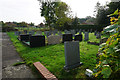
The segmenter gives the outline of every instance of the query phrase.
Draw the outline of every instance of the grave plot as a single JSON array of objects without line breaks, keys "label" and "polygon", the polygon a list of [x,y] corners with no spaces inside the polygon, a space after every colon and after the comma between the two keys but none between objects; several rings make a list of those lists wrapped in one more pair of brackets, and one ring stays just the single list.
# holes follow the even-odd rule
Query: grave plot
[{"label": "grave plot", "polygon": [[38,47],[45,46],[45,36],[40,35],[36,35],[34,36],[30,36],[30,40],[27,42],[24,41],[22,42],[30,47]]}]

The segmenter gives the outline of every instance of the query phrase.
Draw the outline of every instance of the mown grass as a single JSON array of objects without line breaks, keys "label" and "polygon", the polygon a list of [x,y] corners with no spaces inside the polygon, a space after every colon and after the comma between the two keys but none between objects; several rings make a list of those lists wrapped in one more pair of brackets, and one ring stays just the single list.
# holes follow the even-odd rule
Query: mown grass
[{"label": "mown grass", "polygon": [[[66,72],[63,68],[65,64],[64,48],[64,44],[63,43],[55,45],[48,45],[44,47],[31,48],[23,44],[18,40],[17,41],[17,36],[14,35],[14,32],[8,32],[8,34],[11,39],[11,40],[16,48],[16,49],[19,54],[27,64],[31,64],[35,62],[39,61],[51,72],[58,78],[86,78],[86,75],[83,73],[85,73],[85,69],[89,68],[90,69],[92,70],[95,66],[96,64],[96,54],[98,50],[99,46],[88,44],[86,43],[88,42],[83,41],[79,43],[80,47],[80,62],[83,62],[83,65],[82,66],[75,69],[70,70],[70,72]],[[91,41],[98,41],[99,43],[99,39],[96,39],[93,33],[90,33],[89,36]],[[31,68],[33,68],[33,65],[30,65]]]}]

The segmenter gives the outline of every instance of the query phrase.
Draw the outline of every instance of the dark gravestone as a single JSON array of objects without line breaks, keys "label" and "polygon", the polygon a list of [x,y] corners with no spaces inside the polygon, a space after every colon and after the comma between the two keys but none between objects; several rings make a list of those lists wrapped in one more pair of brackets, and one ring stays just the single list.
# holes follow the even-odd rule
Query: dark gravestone
[{"label": "dark gravestone", "polygon": [[64,69],[67,70],[75,68],[80,66],[81,65],[80,60],[80,53],[79,49],[80,51],[79,46],[79,41],[69,41],[64,43],[64,46],[65,50],[64,48],[65,52],[65,64]]},{"label": "dark gravestone", "polygon": [[22,41],[29,41],[31,35],[29,34],[21,34],[19,39]]},{"label": "dark gravestone", "polygon": [[73,40],[78,41],[82,41],[82,33],[81,35],[79,34],[80,35],[75,35],[75,39]]},{"label": "dark gravestone", "polygon": [[62,42],[64,43],[66,41],[72,41],[73,39],[72,38],[72,34],[63,34],[62,37]]},{"label": "dark gravestone", "polygon": [[39,35],[40,36],[36,35],[35,36],[31,36],[30,39],[30,47],[38,47],[45,46],[45,36]]}]

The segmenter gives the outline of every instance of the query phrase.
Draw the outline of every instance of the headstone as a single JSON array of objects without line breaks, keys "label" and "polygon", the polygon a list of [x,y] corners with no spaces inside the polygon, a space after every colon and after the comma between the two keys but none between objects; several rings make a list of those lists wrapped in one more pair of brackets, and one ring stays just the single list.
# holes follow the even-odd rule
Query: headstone
[{"label": "headstone", "polygon": [[72,34],[63,34],[62,37],[62,42],[64,43],[66,41],[72,41],[73,39],[72,38]]},{"label": "headstone", "polygon": [[75,30],[72,30],[70,31],[74,38],[75,36]]},{"label": "headstone", "polygon": [[65,57],[65,64],[64,69],[67,70],[75,68],[80,66],[81,65],[80,60],[80,53],[79,49],[80,51],[79,46],[79,41],[69,41],[64,43]]},{"label": "headstone", "polygon": [[48,44],[59,44],[61,39],[62,38],[58,35],[51,35],[49,36],[48,37]]},{"label": "headstone", "polygon": [[30,46],[33,47],[38,47],[45,46],[45,36],[41,35],[37,36],[39,35],[34,35],[36,36],[30,36]]},{"label": "headstone", "polygon": [[97,33],[97,32],[96,30],[94,33],[95,37]]},{"label": "headstone", "polygon": [[81,35],[79,34],[80,35],[75,35],[75,39],[73,40],[78,41],[82,41],[82,33]]},{"label": "headstone", "polygon": [[84,34],[84,39],[85,41],[89,40],[89,34],[90,33],[86,32]]},{"label": "headstone", "polygon": [[42,31],[37,31],[36,34],[39,35],[37,34],[42,35]]},{"label": "headstone", "polygon": [[101,35],[99,31],[96,35],[96,38],[99,39],[101,38]]},{"label": "headstone", "polygon": [[81,29],[79,32],[79,35],[83,35],[81,33]]},{"label": "headstone", "polygon": [[28,34],[21,34],[19,39],[22,41],[29,41],[30,40],[30,36],[32,35]]}]

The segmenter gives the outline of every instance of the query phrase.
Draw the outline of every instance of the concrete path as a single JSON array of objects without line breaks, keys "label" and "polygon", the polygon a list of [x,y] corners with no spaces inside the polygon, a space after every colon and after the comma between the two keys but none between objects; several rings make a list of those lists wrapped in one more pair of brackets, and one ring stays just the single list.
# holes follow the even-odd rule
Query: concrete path
[{"label": "concrete path", "polygon": [[[20,79],[27,78],[36,78],[36,75],[33,75],[33,74],[29,67],[24,64],[17,66],[11,66],[14,64],[18,62],[22,62],[23,61],[20,57],[18,53],[16,51],[15,47],[13,46],[11,41],[10,40],[10,39],[6,33],[3,33],[2,36],[2,78],[22,78]],[[0,40],[1,42],[1,38],[0,36]]]}]

